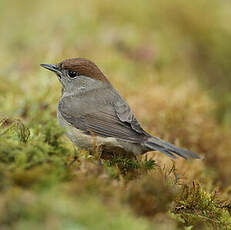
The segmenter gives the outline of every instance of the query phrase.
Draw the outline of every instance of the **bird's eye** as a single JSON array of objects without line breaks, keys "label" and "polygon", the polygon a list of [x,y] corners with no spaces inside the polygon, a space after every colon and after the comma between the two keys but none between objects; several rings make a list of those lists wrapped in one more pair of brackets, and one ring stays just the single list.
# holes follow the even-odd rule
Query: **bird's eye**
[{"label": "bird's eye", "polygon": [[74,78],[80,75],[78,74],[80,73],[78,73],[74,71],[68,71],[68,74],[70,78]]}]

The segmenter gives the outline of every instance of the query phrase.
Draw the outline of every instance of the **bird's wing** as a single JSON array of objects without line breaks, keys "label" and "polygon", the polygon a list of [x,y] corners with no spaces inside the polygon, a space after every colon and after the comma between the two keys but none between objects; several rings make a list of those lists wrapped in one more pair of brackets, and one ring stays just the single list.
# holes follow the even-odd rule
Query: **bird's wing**
[{"label": "bird's wing", "polygon": [[92,97],[85,97],[83,98],[75,96],[70,96],[62,98],[59,104],[59,111],[65,120],[76,128],[81,130],[90,135],[93,133],[103,137],[113,137],[119,140],[134,143],[141,143],[149,149],[152,150],[157,150],[173,158],[175,158],[174,154],[178,155],[184,158],[200,158],[197,154],[184,149],[179,148],[169,143],[150,135],[143,130],[136,119],[127,103],[121,98],[119,94],[116,94],[117,98],[114,101],[110,99],[115,98],[115,97],[110,98],[111,95],[104,91],[104,101],[102,98]]},{"label": "bird's wing", "polygon": [[89,134],[93,133],[100,136],[105,137],[113,137],[123,141],[134,143],[138,143],[142,142],[145,136],[144,132],[132,114],[130,108],[126,106],[112,103],[97,103],[97,100],[93,99],[85,100],[75,96],[70,96],[62,98],[59,104],[59,110],[64,119],[78,129],[80,129],[86,133]]},{"label": "bird's wing", "polygon": [[135,117],[132,111],[129,106],[125,101],[121,99],[122,100],[117,100],[114,104],[114,106],[116,113],[117,116],[121,122],[124,122],[130,125],[130,127],[138,133],[143,134],[147,136],[151,136],[149,134],[144,131]]}]

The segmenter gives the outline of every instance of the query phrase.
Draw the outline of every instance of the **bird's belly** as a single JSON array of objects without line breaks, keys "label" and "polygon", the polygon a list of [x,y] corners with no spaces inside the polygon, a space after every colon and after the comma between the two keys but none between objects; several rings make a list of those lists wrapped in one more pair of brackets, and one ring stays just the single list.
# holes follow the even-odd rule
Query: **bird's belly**
[{"label": "bird's belly", "polygon": [[58,121],[61,127],[65,128],[67,137],[71,140],[73,144],[77,146],[80,149],[84,149],[92,152],[93,151],[97,149],[101,150],[102,151],[106,154],[112,153],[129,154],[139,155],[139,154],[143,153],[143,150],[141,146],[136,144],[120,141],[113,137],[104,137],[85,134],[83,131],[74,127],[65,120],[60,113],[59,111],[57,114]]}]

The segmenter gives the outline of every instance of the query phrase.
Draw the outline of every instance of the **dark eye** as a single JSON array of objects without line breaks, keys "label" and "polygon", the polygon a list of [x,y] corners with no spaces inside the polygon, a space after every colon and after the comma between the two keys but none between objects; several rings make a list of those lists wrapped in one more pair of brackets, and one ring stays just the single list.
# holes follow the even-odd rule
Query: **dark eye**
[{"label": "dark eye", "polygon": [[74,78],[80,75],[78,74],[80,73],[78,73],[74,71],[68,71],[68,74],[70,78]]}]

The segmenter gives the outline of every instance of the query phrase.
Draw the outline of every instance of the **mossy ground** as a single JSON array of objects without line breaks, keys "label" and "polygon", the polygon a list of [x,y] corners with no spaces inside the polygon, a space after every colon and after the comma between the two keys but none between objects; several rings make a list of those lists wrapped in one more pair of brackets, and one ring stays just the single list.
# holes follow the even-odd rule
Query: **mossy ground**
[{"label": "mossy ground", "polygon": [[[231,205],[230,201],[231,187],[231,144],[230,140],[231,114],[231,51],[230,2],[222,0],[190,1],[182,0],[146,1],[108,1],[104,0],[66,1],[4,1],[0,1],[0,60],[1,64],[0,79],[0,229],[138,229],[231,229]],[[97,154],[93,155],[76,149],[65,136],[64,131],[58,126],[56,118],[56,109],[60,94],[60,86],[55,76],[39,67],[39,63],[56,63],[68,57],[86,57],[96,62],[113,84],[127,100],[145,129],[154,135],[196,152],[202,156],[202,160],[187,161],[180,159],[173,161],[159,153],[150,153],[136,160],[119,158],[108,160],[100,160]]]}]

